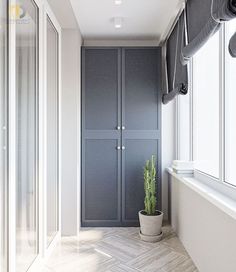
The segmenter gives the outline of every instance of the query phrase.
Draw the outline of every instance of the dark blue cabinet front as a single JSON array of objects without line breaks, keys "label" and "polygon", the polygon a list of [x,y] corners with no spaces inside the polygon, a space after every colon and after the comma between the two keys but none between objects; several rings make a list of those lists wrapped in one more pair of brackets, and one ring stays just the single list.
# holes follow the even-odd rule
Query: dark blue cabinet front
[{"label": "dark blue cabinet front", "polygon": [[158,204],[160,209],[161,199],[160,159],[161,109],[160,81],[161,77],[161,52],[160,48],[94,48],[88,47],[82,49],[82,226],[138,226],[138,211],[144,208],[143,201],[144,196],[143,187],[143,169],[145,162],[153,154],[157,156],[158,179]]}]

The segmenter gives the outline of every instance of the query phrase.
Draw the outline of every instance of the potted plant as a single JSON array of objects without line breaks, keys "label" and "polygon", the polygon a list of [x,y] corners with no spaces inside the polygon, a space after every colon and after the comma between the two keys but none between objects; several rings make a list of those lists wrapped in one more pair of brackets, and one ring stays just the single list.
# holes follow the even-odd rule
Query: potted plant
[{"label": "potted plant", "polygon": [[156,165],[155,167],[156,161],[155,156],[152,156],[151,159],[146,162],[144,169],[144,185],[145,197],[144,201],[145,209],[139,212],[140,229],[140,236],[142,240],[149,242],[156,242],[161,240],[162,236],[162,230],[163,212],[156,210],[157,197],[156,174]]}]

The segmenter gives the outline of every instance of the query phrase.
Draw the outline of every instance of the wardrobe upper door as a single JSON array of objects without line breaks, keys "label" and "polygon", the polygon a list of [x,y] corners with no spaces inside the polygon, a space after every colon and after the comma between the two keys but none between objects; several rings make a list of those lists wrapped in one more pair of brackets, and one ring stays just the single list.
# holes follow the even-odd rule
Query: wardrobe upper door
[{"label": "wardrobe upper door", "polygon": [[83,86],[86,91],[84,92],[85,114],[84,112],[85,120],[85,130],[114,130],[120,125],[119,106],[120,101],[119,90],[119,86],[120,82],[119,77],[119,63],[120,61],[119,50],[110,48],[99,49],[89,49],[84,50],[84,59],[85,59],[83,72],[84,70]]},{"label": "wardrobe upper door", "polygon": [[123,84],[122,88],[123,96],[122,102],[123,108],[123,126],[125,126],[127,130],[158,130],[158,109],[159,89],[160,67],[160,48],[154,48],[146,49],[140,48],[127,48],[123,50],[123,59],[122,66]]}]

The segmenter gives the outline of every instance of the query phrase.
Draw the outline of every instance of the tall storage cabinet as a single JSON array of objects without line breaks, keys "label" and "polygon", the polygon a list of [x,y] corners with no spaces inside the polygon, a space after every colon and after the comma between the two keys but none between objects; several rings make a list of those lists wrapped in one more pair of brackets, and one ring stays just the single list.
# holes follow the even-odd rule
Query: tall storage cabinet
[{"label": "tall storage cabinet", "polygon": [[138,211],[144,208],[143,167],[145,162],[153,154],[157,156],[158,179],[158,204],[160,209],[161,197],[161,182],[160,177],[161,149],[161,97],[160,93],[161,79],[161,48],[115,48],[83,47],[82,52],[82,181],[82,226],[138,226]]}]

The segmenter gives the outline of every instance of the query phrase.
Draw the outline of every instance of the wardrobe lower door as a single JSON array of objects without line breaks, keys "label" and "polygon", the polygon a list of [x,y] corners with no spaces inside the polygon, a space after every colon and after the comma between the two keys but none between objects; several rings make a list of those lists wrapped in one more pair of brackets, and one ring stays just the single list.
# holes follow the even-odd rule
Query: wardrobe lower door
[{"label": "wardrobe lower door", "polygon": [[7,194],[8,196],[7,187],[7,141],[6,143],[7,136],[7,0],[0,0],[0,20],[1,24],[0,31],[0,272],[7,272],[7,240],[6,242],[7,234]]},{"label": "wardrobe lower door", "polygon": [[122,181],[123,179],[122,188],[122,202],[123,206],[122,219],[124,226],[139,226],[138,213],[139,211],[144,209],[144,184],[143,171],[146,160],[150,159],[153,154],[157,157],[158,151],[158,140],[154,139],[126,139],[123,144],[125,144],[125,150],[122,154],[123,168],[123,172]]},{"label": "wardrobe lower door", "polygon": [[84,160],[84,171],[82,191],[83,199],[82,208],[83,206],[82,221],[83,226],[115,226],[120,224],[120,151],[116,149],[120,142],[115,139],[88,139],[85,141]]}]

